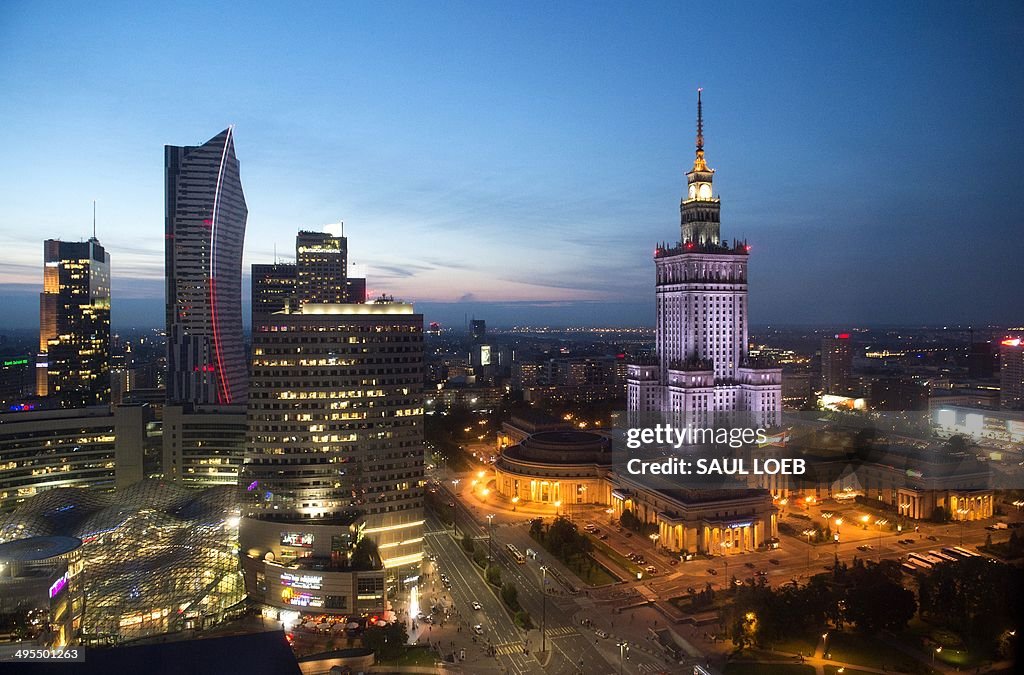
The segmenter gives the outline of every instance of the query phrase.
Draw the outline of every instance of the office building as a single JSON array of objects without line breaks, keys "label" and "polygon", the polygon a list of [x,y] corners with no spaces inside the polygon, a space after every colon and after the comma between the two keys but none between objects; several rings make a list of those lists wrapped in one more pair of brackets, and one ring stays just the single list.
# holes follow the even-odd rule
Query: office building
[{"label": "office building", "polygon": [[363,303],[366,299],[366,279],[348,276],[347,238],[326,232],[300,231],[296,238],[296,263],[252,264],[252,322],[254,327],[267,321],[269,315],[288,307],[297,308],[307,303]]},{"label": "office building", "polygon": [[232,128],[228,128],[201,146],[165,146],[165,249],[167,356],[167,399],[175,403],[244,405],[247,393],[247,371],[243,338],[241,303],[241,264],[247,212],[234,145]]},{"label": "office building", "polygon": [[36,494],[60,487],[86,487],[111,490],[116,486],[129,485],[142,479],[146,423],[149,419],[148,405],[121,405],[116,407],[100,406],[84,409],[63,409],[0,413],[0,511],[8,510]]},{"label": "office building", "polygon": [[1018,410],[1024,409],[1024,342],[1019,338],[1008,338],[1001,341],[1000,346],[1000,406],[1005,409]]},{"label": "office building", "polygon": [[781,369],[762,366],[748,356],[748,299],[747,272],[750,247],[744,242],[725,243],[720,237],[720,200],[712,194],[714,170],[707,167],[704,152],[702,105],[699,91],[696,154],[692,169],[686,174],[688,187],[680,205],[680,242],[674,246],[660,245],[655,248],[656,286],[656,358],[649,362],[631,364],[628,368],[627,406],[631,412],[672,411],[680,415],[679,425],[710,423],[717,412],[749,412],[757,416],[759,423],[769,426],[778,422],[782,410]]},{"label": "office building", "polygon": [[168,404],[163,409],[162,441],[163,459],[162,463],[164,479],[189,487],[206,487],[216,485],[236,485],[243,459],[246,437],[246,406],[203,406]]},{"label": "office building", "polygon": [[821,349],[822,392],[827,395],[846,396],[852,392],[853,388],[852,361],[852,347],[849,333],[838,333],[833,336],[823,338]]},{"label": "office building", "polygon": [[295,301],[297,265],[288,263],[274,263],[272,264],[252,264],[251,269],[251,297],[252,327],[264,324],[272,313],[282,311]]},{"label": "office building", "polygon": [[[401,567],[418,566],[423,554],[423,319],[410,305],[397,303],[347,304],[308,304],[276,315],[254,332],[246,454],[240,483],[253,494],[255,502],[248,508],[240,532],[247,583],[276,589],[259,591],[256,597],[273,606],[317,606],[337,612],[370,611],[383,602],[384,571],[399,573]],[[296,568],[285,571],[266,562],[267,554]],[[315,567],[318,581],[293,582],[307,573]],[[377,551],[367,556],[358,553],[364,539]],[[362,588],[354,597],[343,589]]]},{"label": "office building", "polygon": [[110,256],[95,237],[85,242],[66,242],[58,240],[45,240],[44,247],[43,291],[40,295],[40,333],[36,393],[40,396],[50,396],[63,408],[77,408],[110,403]]},{"label": "office building", "polygon": [[477,320],[473,319],[470,324],[470,337],[474,343],[478,343],[483,342],[486,338],[486,320]]}]

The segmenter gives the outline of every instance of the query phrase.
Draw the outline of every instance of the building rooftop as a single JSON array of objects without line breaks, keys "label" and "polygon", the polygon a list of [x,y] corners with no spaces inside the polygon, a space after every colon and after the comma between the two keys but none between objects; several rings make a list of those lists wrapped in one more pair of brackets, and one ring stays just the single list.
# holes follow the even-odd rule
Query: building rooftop
[{"label": "building rooftop", "polygon": [[82,545],[82,540],[76,537],[64,536],[36,536],[0,544],[0,561],[7,562],[33,562],[47,560],[75,550]]}]

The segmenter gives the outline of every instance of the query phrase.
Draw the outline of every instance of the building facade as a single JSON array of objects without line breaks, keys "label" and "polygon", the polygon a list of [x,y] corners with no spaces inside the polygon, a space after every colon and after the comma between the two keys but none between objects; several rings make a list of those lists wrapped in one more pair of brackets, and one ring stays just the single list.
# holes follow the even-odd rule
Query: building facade
[{"label": "building facade", "polygon": [[85,487],[108,489],[137,482],[143,478],[143,458],[148,405],[122,405],[117,407],[99,406],[83,409],[46,410],[0,414],[0,511],[9,510],[36,494],[55,488],[68,487]]},{"label": "building facade", "polygon": [[40,332],[36,395],[53,397],[64,409],[110,404],[110,256],[95,237],[85,242],[67,242],[49,239],[44,242],[44,287],[40,297]]},{"label": "building facade", "polygon": [[687,174],[688,189],[680,204],[681,241],[675,246],[659,245],[655,251],[656,283],[656,358],[650,362],[632,364],[628,367],[627,406],[631,412],[671,411],[680,415],[679,425],[707,423],[714,413],[743,411],[757,414],[760,423],[769,426],[778,423],[782,411],[781,369],[761,366],[748,356],[747,266],[750,249],[744,242],[725,243],[720,239],[720,200],[712,194],[713,171],[705,162],[701,98],[698,91],[697,148],[693,167]]},{"label": "building facade", "polygon": [[216,485],[236,485],[243,460],[246,438],[246,406],[200,406],[169,404],[163,407],[163,431],[162,435],[163,455],[163,473],[166,480],[190,487],[206,487]]},{"label": "building facade", "polygon": [[250,514],[252,518],[315,525],[347,524],[359,517],[364,524],[360,533],[374,542],[387,569],[419,564],[422,557],[423,517],[423,321],[411,305],[396,303],[348,304],[306,304],[299,309],[275,314],[254,332],[252,377],[248,414],[248,438],[241,483],[259,497]]},{"label": "building facade", "polygon": [[295,301],[297,265],[288,263],[274,263],[272,264],[252,264],[251,269],[251,300],[252,326],[255,327],[266,322],[272,313],[282,311]]},{"label": "building facade", "polygon": [[848,396],[853,388],[852,359],[853,352],[849,333],[840,333],[822,339],[821,354],[822,392],[827,395]]},{"label": "building facade", "polygon": [[1005,409],[1020,410],[1024,409],[1024,342],[1019,338],[1009,338],[1001,341],[1000,346],[1000,406]]},{"label": "building facade", "polygon": [[175,403],[245,405],[247,393],[247,374],[241,312],[241,266],[247,211],[233,140],[233,128],[228,128],[201,146],[165,146],[165,251],[167,355],[167,399]]}]

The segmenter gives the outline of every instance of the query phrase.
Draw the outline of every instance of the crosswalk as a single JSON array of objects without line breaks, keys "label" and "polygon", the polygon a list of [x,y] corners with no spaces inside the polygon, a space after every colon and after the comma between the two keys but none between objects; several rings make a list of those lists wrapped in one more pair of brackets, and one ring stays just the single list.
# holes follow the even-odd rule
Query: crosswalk
[{"label": "crosswalk", "polygon": [[576,633],[575,627],[567,626],[558,627],[547,629],[547,635],[549,638],[556,637],[562,637],[572,635]]},{"label": "crosswalk", "polygon": [[507,655],[515,653],[523,653],[523,647],[522,643],[504,643],[494,647],[495,651],[498,655]]}]

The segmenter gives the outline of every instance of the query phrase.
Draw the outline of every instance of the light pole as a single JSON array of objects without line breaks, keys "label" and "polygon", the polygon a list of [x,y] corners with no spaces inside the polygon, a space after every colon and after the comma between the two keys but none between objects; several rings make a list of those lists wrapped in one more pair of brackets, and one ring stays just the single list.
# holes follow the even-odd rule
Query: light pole
[{"label": "light pole", "polygon": [[546,654],[546,580],[547,566],[541,566],[542,576],[542,644],[541,652]]},{"label": "light pole", "polygon": [[624,656],[629,650],[629,644],[626,640],[621,640],[616,643],[620,651],[620,660],[619,675],[622,675],[623,671],[623,666]]},{"label": "light pole", "polygon": [[878,519],[874,522],[878,528],[878,541],[877,560],[880,564],[881,545],[882,537],[882,527],[888,523],[888,519]]},{"label": "light pole", "polygon": [[942,652],[942,648],[943,647],[939,646],[934,649],[934,650],[932,654],[932,661],[933,665],[935,663],[936,655]]},{"label": "light pole", "polygon": [[520,499],[518,495],[511,497],[511,502],[513,506],[513,511],[515,512],[517,508],[517,505]]},{"label": "light pole", "polygon": [[728,570],[728,566],[727,549],[732,546],[732,542],[720,542],[725,568],[725,580],[727,588],[731,590],[733,585],[729,576]]},{"label": "light pole", "polygon": [[492,561],[492,543],[493,521],[495,514],[488,514],[486,517],[488,521],[489,526],[488,531],[488,562]]},{"label": "light pole", "polygon": [[656,533],[653,533],[649,535],[649,536],[655,549],[655,552],[657,552],[657,542],[658,542],[660,538],[660,534]]},{"label": "light pole", "polygon": [[808,545],[807,554],[807,559],[806,574],[810,577],[809,571],[810,563],[811,541],[811,536],[815,534],[815,531],[812,529],[806,529],[801,533],[806,536]]},{"label": "light pole", "polygon": [[966,519],[966,515],[970,513],[970,510],[961,508],[956,511],[960,516],[960,528],[959,537],[961,547],[963,544],[963,530]]},{"label": "light pole", "polygon": [[556,508],[556,519],[560,514],[560,508],[562,504],[561,500],[555,500],[554,504]]},{"label": "light pole", "polygon": [[457,536],[457,528],[456,524],[457,514],[457,487],[461,479],[452,479],[453,489],[453,499],[452,503],[453,513],[453,537]]}]

